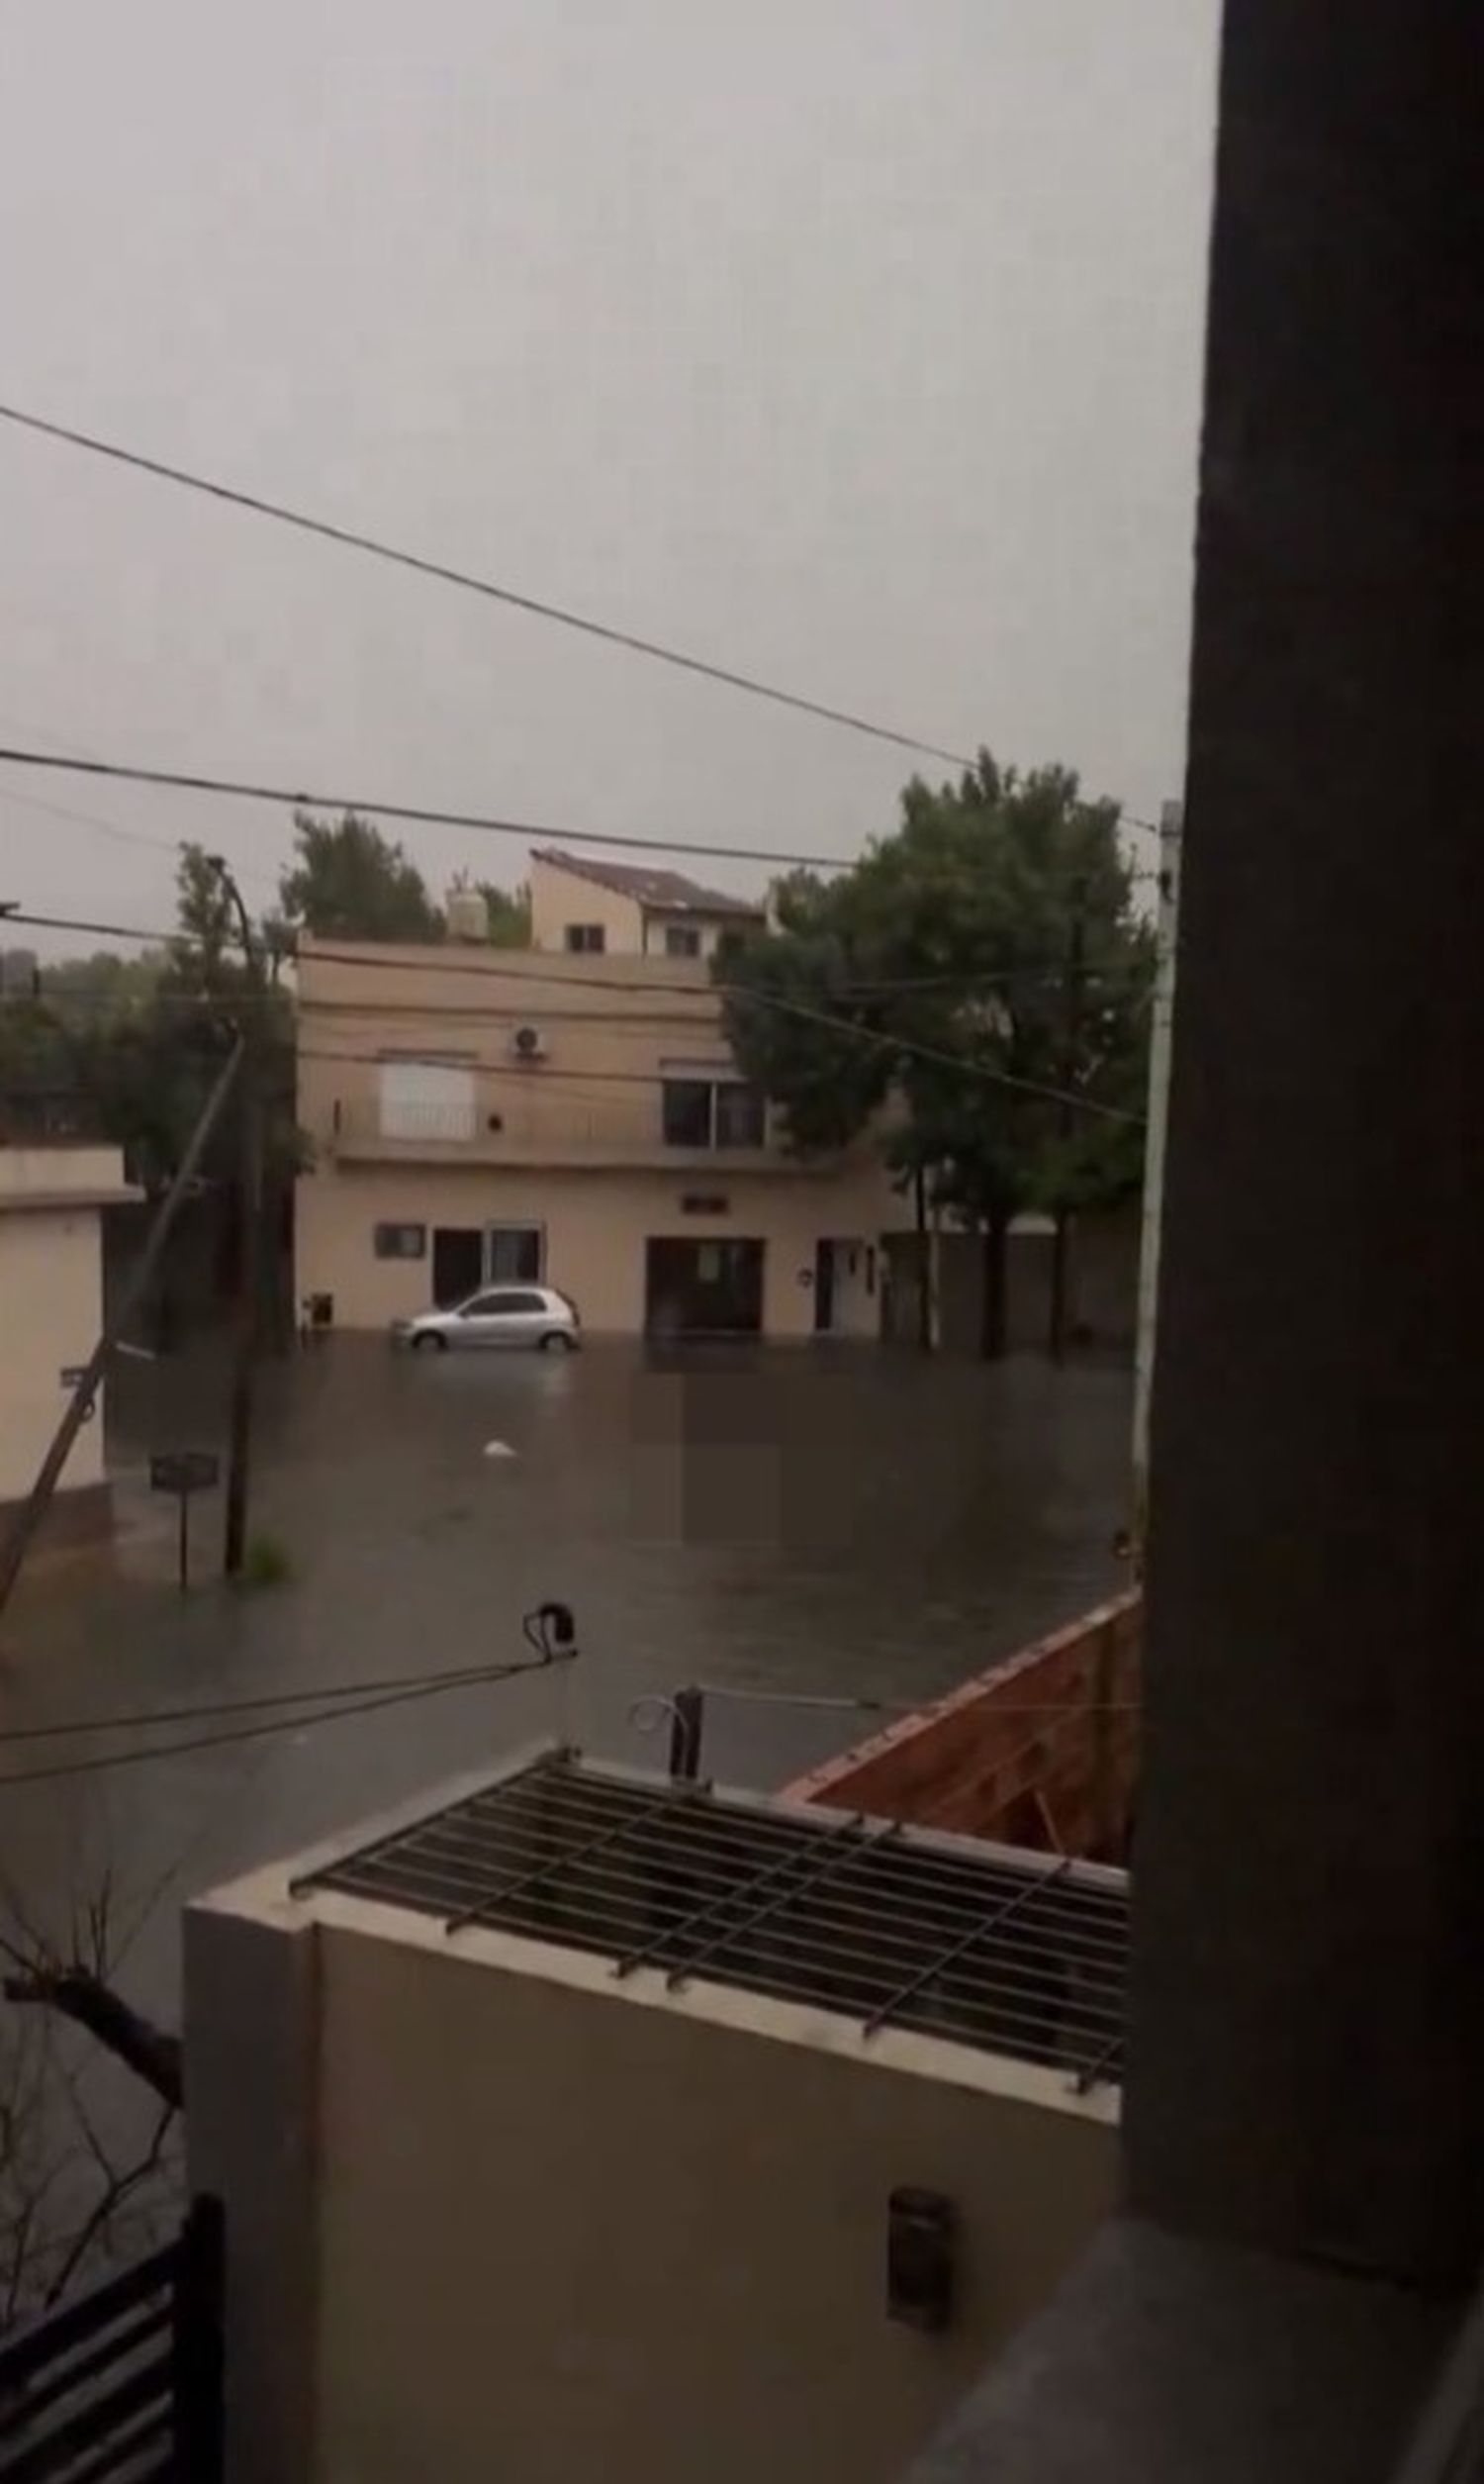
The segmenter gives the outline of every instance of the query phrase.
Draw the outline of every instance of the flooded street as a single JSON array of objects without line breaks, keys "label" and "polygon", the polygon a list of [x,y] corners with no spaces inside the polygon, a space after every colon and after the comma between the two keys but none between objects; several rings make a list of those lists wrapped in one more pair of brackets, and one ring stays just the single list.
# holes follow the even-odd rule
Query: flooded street
[{"label": "flooded street", "polygon": [[[127,1978],[139,1996],[174,2015],[178,1901],[228,1873],[294,1848],[534,1737],[564,1729],[600,1753],[664,1766],[664,1719],[654,1699],[693,1679],[733,1690],[916,1703],[1100,1598],[1122,1577],[1108,1547],[1125,1509],[1130,1384],[1125,1370],[1017,1360],[995,1369],[857,1349],[694,1351],[668,1362],[637,1346],[593,1344],[580,1356],[399,1356],[375,1340],[339,1339],[263,1371],[252,1526],[284,1549],[290,1574],[281,1584],[231,1594],[219,1585],[220,1496],[195,1505],[192,1594],[176,1593],[173,1504],[147,1493],[149,1451],[222,1446],[225,1377],[214,1356],[124,1369],[108,1409],[122,1532],[114,1556],[39,1564],[7,1616],[2,1702],[10,1735],[61,1718],[147,1713],[522,1658],[521,1614],[545,1598],[573,1607],[583,1655],[575,1667],[129,1766],[20,1784],[21,1775],[140,1747],[139,1728],[88,1741],[7,1742],[0,1868],[37,1913],[50,1918],[112,1871],[119,1921],[143,1923]],[[708,1702],[704,1767],[722,1779],[776,1785],[880,1719],[736,1697]],[[154,1728],[159,1745],[233,1733],[262,1722],[254,1713]]]}]

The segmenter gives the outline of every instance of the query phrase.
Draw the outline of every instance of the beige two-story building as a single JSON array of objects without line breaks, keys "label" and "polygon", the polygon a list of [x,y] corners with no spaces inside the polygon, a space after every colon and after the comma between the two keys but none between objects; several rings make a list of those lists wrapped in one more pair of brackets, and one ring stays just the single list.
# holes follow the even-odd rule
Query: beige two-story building
[{"label": "beige two-story building", "polygon": [[573,1296],[589,1329],[623,1334],[878,1335],[885,1233],[902,1225],[902,1207],[869,1145],[824,1162],[791,1158],[765,1099],[742,1079],[726,1043],[709,962],[725,932],[758,921],[761,909],[668,872],[630,869],[538,851],[530,863],[531,948],[490,949],[468,895],[450,901],[450,939],[436,947],[304,940],[299,957],[299,1117],[315,1156],[298,1194],[297,1280],[301,1296],[328,1295],[335,1324],[370,1328],[490,1285],[551,1284]]},{"label": "beige two-story building", "polygon": [[[127,1183],[119,1150],[27,1132],[10,1113],[0,1110],[0,1537],[29,1496],[79,1372],[91,1355],[103,1324],[102,1214],[107,1208],[136,1202],[140,1194]],[[52,1542],[73,1541],[106,1531],[113,1515],[104,1460],[101,1390],[92,1416],[77,1434],[47,1513],[46,1534]]]}]

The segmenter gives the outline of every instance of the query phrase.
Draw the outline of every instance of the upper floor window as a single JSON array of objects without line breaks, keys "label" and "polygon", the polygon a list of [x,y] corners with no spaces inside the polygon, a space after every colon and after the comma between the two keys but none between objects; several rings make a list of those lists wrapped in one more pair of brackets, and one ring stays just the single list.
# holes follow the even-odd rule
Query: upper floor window
[{"label": "upper floor window", "polygon": [[666,1145],[698,1149],[738,1149],[762,1147],[766,1141],[766,1101],[760,1089],[735,1080],[665,1076],[663,1087],[663,1132]]},{"label": "upper floor window", "polygon": [[474,1137],[476,1126],[475,1078],[473,1068],[444,1060],[423,1060],[406,1057],[382,1060],[379,1070],[380,1134],[389,1138],[466,1142]]},{"label": "upper floor window", "polygon": [[664,928],[664,952],[671,957],[698,958],[701,953],[701,935],[698,926],[688,924],[669,924]]},{"label": "upper floor window", "polygon": [[604,952],[605,946],[605,929],[602,923],[568,923],[565,928],[565,947],[569,953],[592,954]]}]

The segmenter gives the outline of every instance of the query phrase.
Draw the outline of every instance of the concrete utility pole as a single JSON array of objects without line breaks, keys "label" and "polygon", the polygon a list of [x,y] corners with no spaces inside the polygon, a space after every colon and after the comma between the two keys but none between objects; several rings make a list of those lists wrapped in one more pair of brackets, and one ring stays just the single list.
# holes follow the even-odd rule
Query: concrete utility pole
[{"label": "concrete utility pole", "polygon": [[264,1173],[264,1016],[267,995],[260,956],[242,897],[225,861],[214,857],[214,866],[237,915],[247,974],[246,1003],[240,1033],[244,1062],[238,1096],[238,1261],[224,1527],[224,1576],[238,1577],[244,1565],[249,1494],[255,1367],[260,1343],[263,1254],[262,1243]]},{"label": "concrete utility pole", "polygon": [[1149,1426],[1156,1344],[1166,1127],[1170,1074],[1183,812],[1179,802],[1165,802],[1160,814],[1156,972],[1152,1001],[1146,1154],[1138,1293],[1133,1458],[1135,1502],[1133,1535],[1136,1569],[1142,1571],[1148,1516]]},{"label": "concrete utility pole", "polygon": [[27,1500],[0,1550],[0,1612],[8,1600],[33,1538],[43,1518],[80,1427],[91,1411],[109,1357],[145,1294],[181,1205],[193,1184],[206,1147],[244,1060],[244,1043],[240,1034],[211,1093],[174,1179],[158,1210],[136,1268],[76,1385]]},{"label": "concrete utility pole", "polygon": [[[1081,1017],[1082,989],[1085,972],[1085,882],[1079,881],[1073,892],[1073,914],[1069,932],[1065,1001],[1065,1059],[1061,1075],[1068,1096],[1059,1113],[1059,1135],[1065,1148],[1073,1136],[1075,1115],[1069,1095],[1077,1075]],[[1052,1361],[1061,1362],[1065,1355],[1068,1300],[1068,1281],[1071,1250],[1071,1212],[1065,1204],[1057,1208],[1054,1219],[1048,1322],[1048,1350]]]}]

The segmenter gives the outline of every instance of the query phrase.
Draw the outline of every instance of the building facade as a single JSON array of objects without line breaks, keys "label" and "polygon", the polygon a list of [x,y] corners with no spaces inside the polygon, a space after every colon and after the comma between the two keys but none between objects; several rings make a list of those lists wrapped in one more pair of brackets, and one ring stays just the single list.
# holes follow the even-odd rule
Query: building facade
[{"label": "building facade", "polygon": [[[3,1307],[5,1350],[0,1359],[0,1523],[28,1497],[66,1403],[72,1373],[89,1359],[101,1330],[103,1313],[101,1215],[106,1206],[133,1201],[139,1194],[125,1184],[120,1153],[114,1148],[67,1144],[0,1145],[0,1303]],[[111,1501],[104,1472],[101,1393],[92,1420],[84,1424],[74,1442],[47,1519],[48,1537],[76,1539],[107,1530]]]},{"label": "building facade", "polygon": [[328,1295],[335,1324],[369,1328],[494,1285],[550,1284],[572,1296],[590,1330],[621,1334],[880,1335],[885,1235],[903,1224],[903,1209],[871,1146],[808,1164],[788,1155],[777,1118],[732,1061],[707,961],[723,936],[759,912],[667,873],[615,871],[537,854],[531,870],[532,948],[499,951],[474,938],[428,947],[304,940],[299,955],[299,1120],[314,1153],[298,1196],[296,1256],[299,1296]]}]

